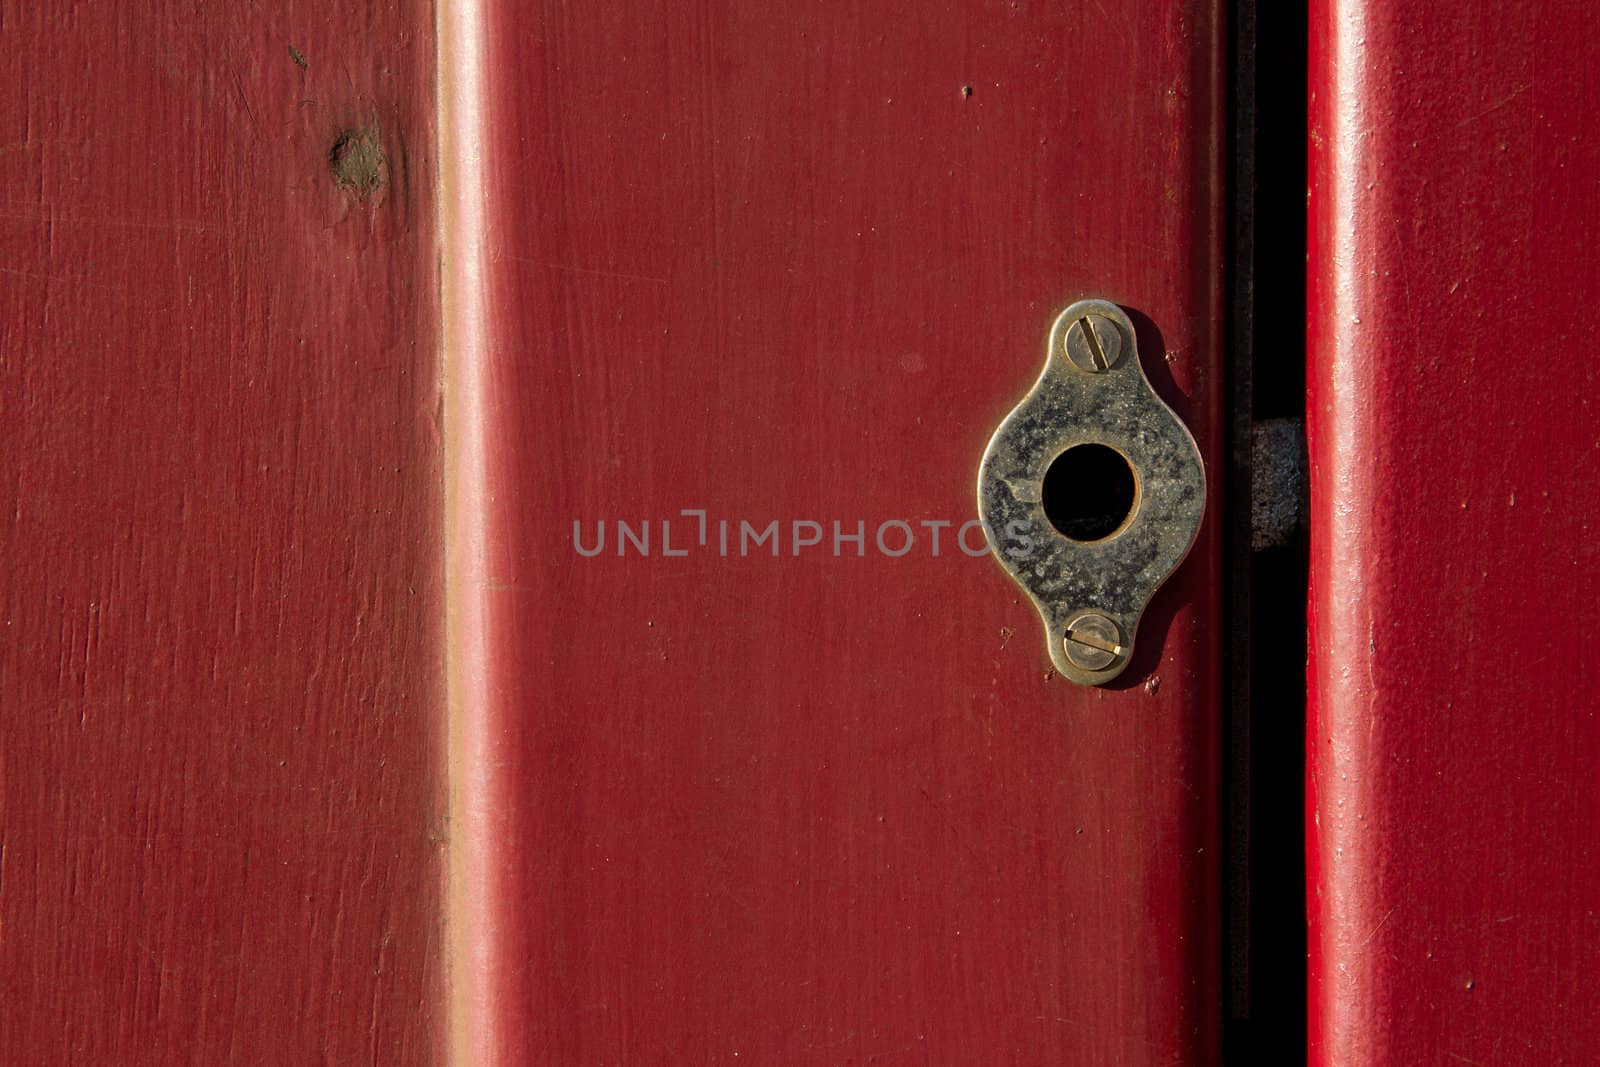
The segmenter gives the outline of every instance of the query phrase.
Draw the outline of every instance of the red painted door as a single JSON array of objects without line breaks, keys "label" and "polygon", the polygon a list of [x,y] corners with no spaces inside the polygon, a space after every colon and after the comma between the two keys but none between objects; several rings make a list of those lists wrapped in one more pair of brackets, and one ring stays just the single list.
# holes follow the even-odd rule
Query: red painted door
[{"label": "red painted door", "polygon": [[1599,701],[1595,694],[1599,557],[1591,527],[1600,504],[1593,296],[1600,284],[1591,244],[1600,213],[1590,98],[1600,66],[1591,7],[1573,4],[1411,3],[1402,10],[1364,0],[1325,0],[1313,5],[1309,436],[1313,468],[1310,736],[1312,1062],[1319,1064],[1574,1064],[1600,1061],[1600,1020],[1591,1003],[1600,972]]},{"label": "red painted door", "polygon": [[[1146,367],[1218,470],[1221,374],[1221,40],[1214,4],[1135,2],[1119,6],[943,3],[902,10],[695,3],[648,11],[494,3],[448,22],[443,72],[447,119],[447,433],[450,486],[455,1047],[462,1063],[1212,1063],[1219,1029],[1218,550],[1215,514],[1147,620],[1133,668],[1111,689],[1080,689],[1053,675],[1033,608],[991,560],[965,556],[954,534],[973,515],[977,466],[990,433],[1037,375],[1053,315],[1084,295],[1121,301],[1152,324]],[[777,549],[742,538],[777,521]]]},{"label": "red painted door", "polygon": [[1079,689],[1053,674],[1034,609],[994,562],[973,551],[977,467],[990,433],[1037,376],[1053,315],[1079,297],[1107,297],[1135,313],[1149,377],[1194,432],[1221,500],[1222,14],[1210,0],[925,5],[893,14],[859,6],[446,4],[426,5],[350,2],[100,8],[50,1],[4,8],[0,232],[3,580],[0,1057],[15,1063],[679,1063],[1200,1064],[1216,1062],[1220,1024],[1219,514],[1149,609],[1133,663],[1114,687]]}]

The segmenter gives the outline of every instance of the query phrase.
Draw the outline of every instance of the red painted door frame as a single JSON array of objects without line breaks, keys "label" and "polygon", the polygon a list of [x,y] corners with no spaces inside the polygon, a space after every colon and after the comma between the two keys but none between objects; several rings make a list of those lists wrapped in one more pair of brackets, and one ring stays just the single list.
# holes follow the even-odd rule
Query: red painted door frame
[{"label": "red painted door frame", "polygon": [[1586,102],[1600,72],[1592,9],[1584,5],[1320,0],[1312,5],[1309,430],[1313,485],[1309,766],[1312,1063],[1334,1065],[1594,1063],[1600,1056],[1600,1018],[1591,1005],[1600,970],[1600,806],[1600,701],[1596,697],[1600,550],[1590,527],[1600,507],[1594,309],[1600,278],[1591,244],[1600,225],[1599,148]]}]

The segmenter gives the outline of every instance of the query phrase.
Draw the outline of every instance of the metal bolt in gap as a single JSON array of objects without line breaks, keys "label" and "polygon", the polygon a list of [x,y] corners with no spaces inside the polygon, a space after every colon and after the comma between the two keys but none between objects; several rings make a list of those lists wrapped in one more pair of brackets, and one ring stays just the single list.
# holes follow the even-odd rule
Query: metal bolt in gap
[{"label": "metal bolt in gap", "polygon": [[1121,658],[1126,650],[1122,647],[1120,632],[1115,622],[1103,615],[1096,613],[1085,613],[1076,616],[1066,624],[1063,640],[1063,648],[1069,660],[1080,669],[1091,671],[1104,670]]},{"label": "metal bolt in gap", "polygon": [[1066,331],[1063,346],[1068,359],[1079,369],[1092,373],[1102,373],[1115,365],[1120,357],[1122,346],[1121,331],[1115,323],[1101,315],[1087,314],[1073,322]]}]

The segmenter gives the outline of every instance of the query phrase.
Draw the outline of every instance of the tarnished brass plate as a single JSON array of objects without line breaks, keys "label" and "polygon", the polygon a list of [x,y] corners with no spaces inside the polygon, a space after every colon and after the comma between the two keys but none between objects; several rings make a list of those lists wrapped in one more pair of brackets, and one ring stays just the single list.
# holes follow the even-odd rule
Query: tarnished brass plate
[{"label": "tarnished brass plate", "polygon": [[[1050,330],[1044,370],[1029,392],[996,430],[981,461],[978,485],[979,512],[998,560],[1032,599],[1043,621],[1052,662],[1060,674],[1080,684],[1099,685],[1115,679],[1128,665],[1141,616],[1155,591],[1182,562],[1196,538],[1205,508],[1205,475],[1200,453],[1187,428],[1152,389],[1141,365],[1133,325],[1121,307],[1103,300],[1085,300],[1068,307]],[[1045,476],[1058,457],[1081,445],[1101,445],[1122,456],[1133,475],[1132,505],[1119,527],[1094,539],[1079,539],[1057,529],[1045,507]],[[1052,494],[1099,493],[1100,485],[1077,486],[1052,479]]]}]

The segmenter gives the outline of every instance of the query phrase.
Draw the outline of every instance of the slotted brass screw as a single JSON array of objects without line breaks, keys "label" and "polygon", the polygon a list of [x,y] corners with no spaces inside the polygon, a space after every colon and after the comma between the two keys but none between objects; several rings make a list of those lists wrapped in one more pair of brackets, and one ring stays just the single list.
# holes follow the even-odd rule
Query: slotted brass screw
[{"label": "slotted brass screw", "polygon": [[1118,325],[1102,315],[1086,314],[1072,323],[1066,331],[1063,342],[1065,353],[1072,364],[1081,370],[1092,373],[1102,373],[1116,365],[1122,350],[1123,339]]},{"label": "slotted brass screw", "polygon": [[1101,614],[1089,612],[1078,615],[1067,623],[1063,639],[1063,647],[1068,660],[1081,669],[1089,671],[1098,671],[1106,669],[1119,660],[1125,653],[1119,629],[1114,621]]}]

